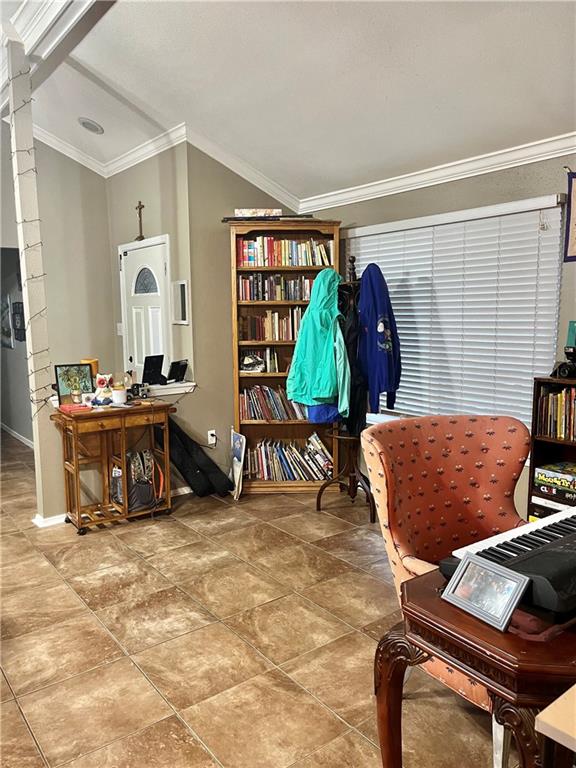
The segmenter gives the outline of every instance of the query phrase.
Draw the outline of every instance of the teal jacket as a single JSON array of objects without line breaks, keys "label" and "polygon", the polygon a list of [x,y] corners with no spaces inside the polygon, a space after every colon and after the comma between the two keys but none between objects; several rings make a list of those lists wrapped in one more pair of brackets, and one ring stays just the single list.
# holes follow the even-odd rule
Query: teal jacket
[{"label": "teal jacket", "polygon": [[333,269],[325,269],[318,274],[314,281],[310,302],[303,317],[287,381],[287,394],[289,399],[307,405],[314,405],[337,402],[339,413],[344,417],[348,416],[349,405],[350,373],[348,359],[342,334],[338,321],[340,314],[338,308],[338,288],[341,278]]}]

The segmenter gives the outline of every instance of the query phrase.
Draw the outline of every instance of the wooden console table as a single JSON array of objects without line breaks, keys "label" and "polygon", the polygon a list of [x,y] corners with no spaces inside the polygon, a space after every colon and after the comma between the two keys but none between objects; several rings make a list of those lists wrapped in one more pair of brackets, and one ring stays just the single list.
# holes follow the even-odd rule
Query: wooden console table
[{"label": "wooden console table", "polygon": [[[62,435],[67,521],[76,526],[78,534],[84,535],[90,527],[114,520],[118,520],[170,509],[170,468],[168,426],[169,414],[176,410],[172,405],[158,399],[150,399],[126,408],[91,409],[86,411],[69,414],[58,411],[50,417]],[[126,455],[128,450],[140,444],[144,439],[152,450],[164,476],[164,495],[152,509],[142,508],[132,511],[128,509],[127,469]],[[81,469],[90,467],[96,468],[101,476],[101,501],[89,504],[81,504]],[[122,504],[115,501],[111,494],[111,475],[114,467],[118,467],[122,474]],[[157,447],[154,435],[154,427],[159,427],[163,433],[163,449]]]},{"label": "wooden console table", "polygon": [[437,657],[487,688],[491,697],[496,721],[510,730],[515,738],[521,761],[521,768],[572,768],[574,754],[565,747],[537,737],[534,726],[536,713],[570,688],[576,681],[576,625],[546,642],[530,641],[510,632],[502,633],[441,599],[440,592],[446,582],[437,570],[407,581],[402,586],[402,605],[404,623],[396,626],[381,639],[375,656],[375,681],[380,746],[384,768],[402,768],[401,708],[404,673],[407,667],[420,664],[432,657]]}]

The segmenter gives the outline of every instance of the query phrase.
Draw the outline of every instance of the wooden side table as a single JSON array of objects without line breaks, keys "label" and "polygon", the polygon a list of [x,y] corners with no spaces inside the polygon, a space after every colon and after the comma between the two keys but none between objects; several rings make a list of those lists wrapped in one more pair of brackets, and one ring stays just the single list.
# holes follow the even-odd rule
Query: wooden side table
[{"label": "wooden side table", "polygon": [[388,768],[402,768],[401,709],[403,680],[406,667],[420,664],[432,657],[439,658],[489,690],[496,721],[509,729],[515,738],[521,762],[521,768],[573,768],[573,752],[562,745],[540,739],[535,732],[535,714],[576,683],[576,626],[568,629],[547,642],[530,641],[510,632],[502,633],[441,599],[440,592],[446,582],[438,571],[432,571],[402,584],[402,608],[405,622],[396,626],[381,639],[375,656],[375,687],[377,699],[378,727],[383,767]]},{"label": "wooden side table", "polygon": [[[170,466],[168,426],[169,414],[176,410],[172,405],[158,399],[150,399],[125,409],[120,408],[94,409],[69,414],[58,411],[50,417],[62,435],[63,460],[67,521],[74,524],[79,535],[85,534],[90,527],[114,520],[120,520],[170,509]],[[138,443],[145,438],[164,475],[164,495],[152,509],[142,508],[131,511],[128,506],[127,467],[126,455],[134,438]],[[88,504],[82,504],[81,470],[88,467],[97,468],[101,477],[101,500]],[[112,497],[110,480],[114,466],[120,468],[122,479],[122,504]],[[159,427],[163,433],[163,449],[157,447],[154,436],[154,427]]]}]

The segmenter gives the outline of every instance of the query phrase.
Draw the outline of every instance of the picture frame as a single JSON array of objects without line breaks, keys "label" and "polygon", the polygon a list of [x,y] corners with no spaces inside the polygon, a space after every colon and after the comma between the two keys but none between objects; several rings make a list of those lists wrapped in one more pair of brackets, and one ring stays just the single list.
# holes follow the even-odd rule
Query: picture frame
[{"label": "picture frame", "polygon": [[25,333],[25,329],[24,306],[22,301],[12,302],[12,321],[14,337],[16,341],[25,341],[26,337]]},{"label": "picture frame", "polygon": [[442,598],[484,622],[504,632],[508,626],[513,612],[519,603],[530,581],[529,577],[476,555],[468,554],[461,561],[442,594]]},{"label": "picture frame", "polygon": [[89,364],[74,363],[72,364],[65,364],[55,365],[55,369],[56,383],[58,395],[59,405],[68,404],[82,404],[82,394],[94,393],[91,367]]},{"label": "picture frame", "polygon": [[1,335],[1,346],[8,349],[14,349],[14,335],[12,321],[12,313],[11,298],[8,293],[4,293],[0,298],[0,313]]}]

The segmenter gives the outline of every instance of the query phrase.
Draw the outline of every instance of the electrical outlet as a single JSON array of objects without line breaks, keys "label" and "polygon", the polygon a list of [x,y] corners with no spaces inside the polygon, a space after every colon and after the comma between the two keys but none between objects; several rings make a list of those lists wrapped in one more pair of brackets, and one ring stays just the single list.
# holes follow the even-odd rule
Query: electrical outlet
[{"label": "electrical outlet", "polygon": [[215,429],[210,429],[207,433],[208,438],[206,443],[210,446],[215,446],[217,442],[217,438],[216,431]]}]

